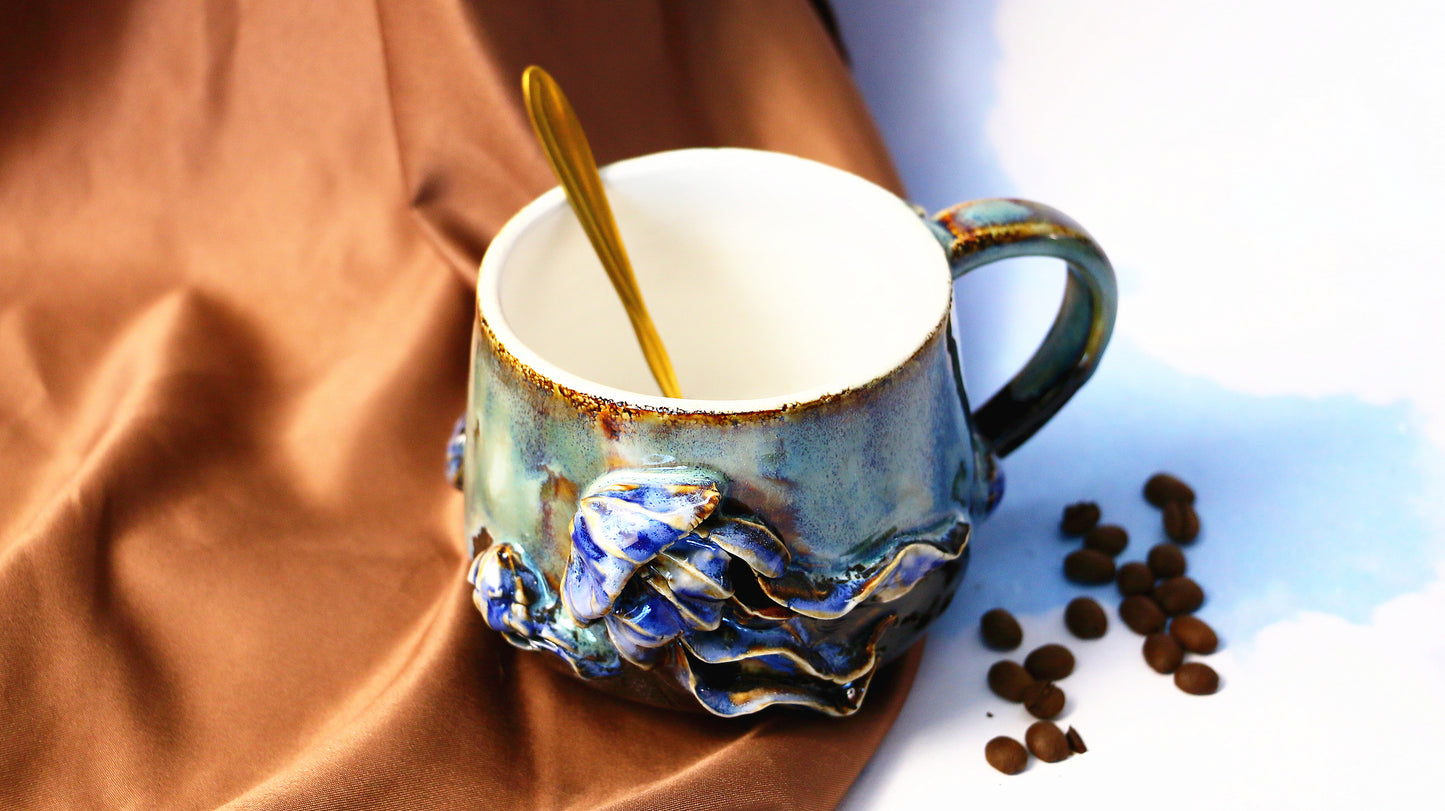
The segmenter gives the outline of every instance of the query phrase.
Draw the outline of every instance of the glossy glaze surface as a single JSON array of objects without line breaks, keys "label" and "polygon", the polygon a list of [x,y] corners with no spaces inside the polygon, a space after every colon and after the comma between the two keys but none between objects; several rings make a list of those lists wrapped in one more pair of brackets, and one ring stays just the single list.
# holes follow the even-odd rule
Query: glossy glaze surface
[{"label": "glossy glaze surface", "polygon": [[[626,667],[645,669],[668,690],[685,690],[712,712],[729,716],[776,703],[799,704],[843,715],[858,708],[877,663],[906,648],[921,629],[919,599],[901,600],[927,578],[953,583],[972,521],[990,502],[990,478],[980,475],[945,324],[907,365],[868,386],[780,411],[743,414],[661,413],[564,391],[529,374],[488,338],[482,322],[466,431],[463,477],[478,484],[468,489],[466,522],[473,541],[475,597],[488,622],[516,644],[560,656],[583,678],[621,677]],[[922,612],[943,596],[930,590]]]}]

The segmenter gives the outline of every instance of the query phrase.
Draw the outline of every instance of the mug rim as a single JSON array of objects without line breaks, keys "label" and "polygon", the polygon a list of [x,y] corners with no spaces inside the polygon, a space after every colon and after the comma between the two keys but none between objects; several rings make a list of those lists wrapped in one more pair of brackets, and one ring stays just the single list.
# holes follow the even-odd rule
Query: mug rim
[{"label": "mug rim", "polygon": [[[507,322],[500,303],[501,267],[530,225],[568,202],[561,187],[554,186],[521,208],[501,228],[486,249],[478,270],[475,305],[479,331],[497,355],[539,386],[552,389],[593,407],[668,414],[735,415],[789,411],[835,400],[856,391],[874,388],[908,368],[948,325],[952,312],[952,280],[943,246],[939,245],[938,262],[948,286],[940,315],[889,367],[867,379],[837,380],[788,393],[759,398],[729,399],[674,398],[630,391],[594,381],[568,371],[545,359],[516,335]],[[705,160],[728,160],[744,154],[747,160],[776,160],[788,163],[800,163],[844,177],[868,196],[884,195],[902,206],[907,204],[891,191],[863,177],[831,165],[787,153],[739,147],[693,147],[646,154],[609,164],[600,170],[604,178],[624,179],[631,173],[665,168],[669,163],[688,164],[705,155]],[[920,236],[936,242],[923,217],[918,218]]]}]

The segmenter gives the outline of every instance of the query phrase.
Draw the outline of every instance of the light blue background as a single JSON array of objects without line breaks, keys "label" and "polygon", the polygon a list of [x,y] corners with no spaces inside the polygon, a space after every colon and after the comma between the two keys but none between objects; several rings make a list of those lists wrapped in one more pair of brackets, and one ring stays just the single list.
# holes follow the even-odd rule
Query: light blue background
[{"label": "light blue background", "polygon": [[[1381,371],[1342,357],[1334,393],[1254,394],[1177,364],[1157,330],[1132,329],[1131,296],[1160,273],[1126,250],[1114,258],[1123,293],[1119,330],[1096,376],[1053,422],[1004,463],[1009,488],[998,512],[977,532],[969,574],[951,610],[937,623],[909,705],[844,808],[991,807],[994,802],[1068,800],[1100,774],[1168,785],[1187,778],[1185,762],[1225,762],[1204,701],[1219,701],[1220,719],[1247,719],[1249,738],[1291,740],[1295,749],[1273,768],[1249,767],[1241,808],[1285,798],[1317,807],[1355,807],[1362,796],[1383,801],[1427,780],[1424,768],[1445,746],[1413,730],[1445,717],[1438,689],[1404,701],[1378,698],[1445,678],[1445,635],[1436,616],[1421,616],[1415,629],[1372,624],[1379,607],[1409,594],[1436,593],[1445,549],[1436,512],[1445,501],[1445,457],[1421,404],[1438,407],[1445,318],[1426,305],[1438,294],[1439,256],[1381,253],[1404,286],[1381,293],[1408,340],[1373,358],[1402,380],[1418,374],[1407,396],[1387,398],[1351,394],[1352,376],[1368,391]],[[1059,184],[1073,199],[1055,200],[1011,177],[991,123],[1005,79],[1000,31],[1019,32],[1019,12],[1048,2],[834,2],[859,82],[914,199],[933,211],[965,198],[1031,196],[1056,204],[1094,229],[1084,212],[1113,204],[1119,188],[1136,188],[1171,160],[1177,143],[1144,139],[1131,146],[1138,162],[1114,161],[1095,187]],[[1201,700],[1162,688],[1138,659],[1124,665],[1068,638],[1056,624],[1064,603],[1088,593],[1112,609],[1118,600],[1110,587],[1081,588],[1061,578],[1060,560],[1073,546],[1056,531],[1062,505],[1092,499],[1133,535],[1120,560],[1140,559],[1162,536],[1158,512],[1139,495],[1143,481],[1158,469],[1172,471],[1196,487],[1204,532],[1189,549],[1191,572],[1209,593],[1202,615],[1224,638],[1225,690]],[[983,744],[995,733],[1022,738],[1028,719],[981,689],[981,670],[998,657],[977,643],[977,618],[996,605],[1025,618],[1025,647],[1058,640],[1080,649],[1080,666],[1121,674],[1071,688],[1070,718],[1106,731],[1107,744],[1059,766],[1036,764],[1020,777],[1003,778],[983,764]],[[958,284],[958,316],[971,398],[980,403],[1028,356],[1057,308],[1063,272],[1048,263],[984,270]],[[1212,108],[1207,126],[1220,128],[1219,151],[1198,156],[1199,164],[1237,173],[1234,194],[1254,197],[1241,210],[1280,205],[1334,212],[1281,237],[1308,243],[1351,238],[1351,207],[1385,205],[1442,212],[1436,189],[1359,170],[1337,174],[1338,203],[1270,177],[1246,138],[1257,103]],[[1445,57],[1367,30],[1332,57],[1297,27],[1330,25],[1348,34],[1358,10],[1349,5],[1264,2],[1262,13],[1237,20],[1252,44],[1276,42],[1279,70],[1347,58],[1364,86],[1390,81],[1403,58],[1409,69],[1445,76]],[[1350,627],[1350,649],[1318,650],[1318,664],[1342,671],[1286,693],[1269,635],[1272,625],[1291,631],[1301,619]],[[1166,11],[1141,24],[1123,2],[1089,5],[1097,19],[1077,37],[1148,37],[1192,21]],[[1218,223],[1181,221],[1153,201],[1139,200],[1137,220],[1110,230],[1128,244],[1129,229],[1175,232],[1181,253],[1202,230],[1215,242],[1232,238]],[[1227,36],[1207,62],[1188,49],[1169,70],[1222,88],[1275,78],[1233,75]],[[1147,690],[1164,713],[1178,700],[1184,728],[1156,719],[1083,718],[1089,706],[1124,706],[1118,693]],[[1445,134],[1439,114],[1377,126],[1428,160],[1440,160]],[[1372,112],[1315,106],[1296,114],[1320,116],[1317,150],[1349,162],[1351,143],[1331,141],[1330,125]],[[1265,349],[1290,336],[1268,320],[1225,311],[1210,317],[1239,320],[1237,334]],[[1413,633],[1425,653],[1402,659],[1403,681],[1359,651],[1382,651]],[[1233,292],[1245,313],[1270,312],[1280,287],[1264,277]],[[1137,88],[1071,84],[1064,92],[1096,94],[1104,109],[1133,109],[1122,98]],[[1396,761],[1388,782],[1360,738],[1374,735]],[[1113,126],[1129,139],[1130,120],[1065,121],[1060,129]],[[1315,92],[1305,75],[1280,97],[1281,106]],[[1383,5],[1378,13],[1410,19],[1427,5]],[[1138,645],[1116,621],[1110,651]],[[1371,285],[1369,267],[1327,278]],[[1347,312],[1327,313],[1340,330],[1364,329]],[[1210,807],[1217,795],[1182,796],[1183,807]],[[1045,30],[1058,22],[1039,15],[1039,33],[1067,40],[1069,33]],[[1077,65],[1062,53],[1052,69],[1065,76]],[[1107,62],[1111,55],[1084,48],[1085,59]],[[1349,707],[1332,729],[1330,706]],[[1320,725],[1313,732],[1294,728],[1302,717]],[[1217,14],[1243,13],[1228,3]]]}]

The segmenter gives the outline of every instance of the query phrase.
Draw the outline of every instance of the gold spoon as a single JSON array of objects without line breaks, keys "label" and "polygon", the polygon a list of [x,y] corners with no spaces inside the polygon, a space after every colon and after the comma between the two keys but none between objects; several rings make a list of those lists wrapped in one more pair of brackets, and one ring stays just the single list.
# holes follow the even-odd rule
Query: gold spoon
[{"label": "gold spoon", "polygon": [[575,113],[554,79],[540,67],[533,65],[524,70],[522,84],[529,119],[548,161],[623,304],[651,372],[665,396],[678,398],[682,396],[675,374],[661,339],[647,311],[604,191],[593,154]]}]

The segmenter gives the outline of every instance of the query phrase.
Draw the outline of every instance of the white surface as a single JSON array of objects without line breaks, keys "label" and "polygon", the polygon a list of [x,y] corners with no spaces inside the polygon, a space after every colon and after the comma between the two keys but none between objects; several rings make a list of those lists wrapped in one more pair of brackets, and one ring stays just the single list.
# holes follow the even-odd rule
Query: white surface
[{"label": "white surface", "polygon": [[604,169],[609,198],[645,302],[671,358],[686,400],[660,398],[616,292],[559,189],[523,209],[498,235],[483,260],[478,289],[479,304],[498,337],[524,362],[571,387],[613,399],[677,409],[736,411],[773,408],[862,385],[892,370],[912,355],[942,323],[948,305],[950,274],[942,246],[911,208],[888,191],[855,176],[815,162],[780,154],[737,149],[696,149],[667,152],[621,162]]},{"label": "white surface", "polygon": [[[835,0],[857,75],[916,199],[933,209],[970,197],[1021,196],[1051,202],[1088,227],[1114,260],[1123,293],[1115,340],[1095,378],[1052,424],[1004,463],[1009,488],[999,512],[976,533],[974,557],[959,597],[931,633],[923,665],[903,715],[843,805],[845,809],[1043,807],[1043,803],[1162,795],[1175,808],[1337,808],[1440,807],[1437,773],[1445,715],[1445,387],[1439,369],[1445,342],[1445,286],[1437,235],[1445,218],[1445,7],[1426,3],[1231,2],[1210,4],[1044,0],[873,3]],[[1055,529],[1062,505],[1089,498],[1134,535],[1120,561],[1138,559],[1160,538],[1158,513],[1138,495],[1143,479],[1159,468],[1177,472],[1198,489],[1205,534],[1189,549],[1191,570],[1209,594],[1200,615],[1220,631],[1225,648],[1208,658],[1225,682],[1215,697],[1188,697],[1142,664],[1138,639],[1116,620],[1104,641],[1077,642],[1061,626],[1062,605],[1080,593],[1117,605],[1111,589],[1073,587],[1058,572],[1071,545]],[[1029,716],[987,693],[982,674],[997,657],[977,641],[977,617],[998,604],[1021,616],[1027,636],[1016,658],[1043,642],[1064,641],[1079,657],[1064,721],[1082,732],[1090,752],[1006,778],[986,766],[982,747],[996,733],[1022,738]],[[984,272],[959,284],[960,320],[971,395],[979,403],[1028,356],[1058,304],[1060,271],[1032,267]]]}]

